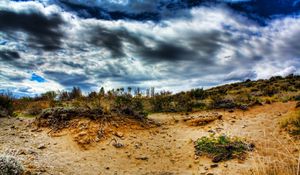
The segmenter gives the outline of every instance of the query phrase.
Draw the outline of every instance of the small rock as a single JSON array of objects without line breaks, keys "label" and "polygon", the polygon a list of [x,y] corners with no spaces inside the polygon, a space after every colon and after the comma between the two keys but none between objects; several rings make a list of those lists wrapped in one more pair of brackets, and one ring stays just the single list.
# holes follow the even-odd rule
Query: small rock
[{"label": "small rock", "polygon": [[228,166],[228,164],[224,164],[224,167],[227,168]]},{"label": "small rock", "polygon": [[37,153],[33,150],[32,149],[28,149],[27,152],[29,154],[35,154]]},{"label": "small rock", "polygon": [[212,173],[207,173],[207,175],[215,175]]},{"label": "small rock", "polygon": [[146,156],[140,156],[135,158],[138,160],[146,160],[150,159]]},{"label": "small rock", "polygon": [[113,146],[116,148],[121,148],[125,146],[124,144],[120,143],[113,143]]},{"label": "small rock", "polygon": [[204,170],[208,170],[208,167],[204,167]]},{"label": "small rock", "polygon": [[218,164],[211,164],[210,166],[211,168],[215,168],[218,167]]},{"label": "small rock", "polygon": [[41,149],[45,149],[46,148],[45,144],[41,144],[36,148]]},{"label": "small rock", "polygon": [[114,135],[120,138],[124,137],[124,134],[121,132],[115,132]]},{"label": "small rock", "polygon": [[216,132],[213,130],[209,130],[207,131],[214,134]]},{"label": "small rock", "polygon": [[21,148],[18,152],[18,155],[26,155],[26,150],[22,149]]}]

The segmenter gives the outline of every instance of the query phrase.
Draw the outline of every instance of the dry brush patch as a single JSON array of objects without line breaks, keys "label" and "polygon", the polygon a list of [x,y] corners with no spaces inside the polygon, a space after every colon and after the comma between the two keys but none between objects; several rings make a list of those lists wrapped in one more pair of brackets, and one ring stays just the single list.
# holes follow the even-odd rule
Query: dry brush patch
[{"label": "dry brush patch", "polygon": [[281,122],[281,127],[290,134],[294,136],[295,137],[299,138],[300,134],[300,109],[298,108],[295,109],[295,110],[288,113]]},{"label": "dry brush patch", "polygon": [[255,175],[300,175],[300,158],[299,145],[298,141],[295,141],[294,138],[289,138],[289,144],[283,142],[275,136],[270,137],[265,137],[265,141],[259,145],[256,146],[260,148],[249,155],[251,162],[251,168],[246,171],[242,172],[243,175],[250,175],[248,174]]}]

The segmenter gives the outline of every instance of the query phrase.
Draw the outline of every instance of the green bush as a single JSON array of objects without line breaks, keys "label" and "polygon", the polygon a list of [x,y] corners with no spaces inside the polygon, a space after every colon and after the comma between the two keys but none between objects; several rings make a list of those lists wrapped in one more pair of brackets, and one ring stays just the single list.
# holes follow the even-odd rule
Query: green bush
[{"label": "green bush", "polygon": [[233,138],[223,135],[215,137],[216,136],[202,137],[200,138],[194,143],[195,147],[195,154],[198,156],[205,155],[209,157],[211,157],[213,162],[217,162],[231,159],[236,158],[244,158],[246,151],[250,151],[253,150],[254,146],[253,144],[248,144],[236,137],[233,137]]},{"label": "green bush", "polygon": [[212,96],[211,99],[212,100],[210,104],[210,107],[213,109],[230,109],[239,107],[239,105],[232,99],[227,99],[223,97],[216,95],[217,96]]},{"label": "green bush", "polygon": [[192,111],[192,109],[193,105],[192,100],[188,94],[183,92],[178,94],[172,95],[158,95],[150,99],[150,102],[152,106],[152,112],[188,112]]}]

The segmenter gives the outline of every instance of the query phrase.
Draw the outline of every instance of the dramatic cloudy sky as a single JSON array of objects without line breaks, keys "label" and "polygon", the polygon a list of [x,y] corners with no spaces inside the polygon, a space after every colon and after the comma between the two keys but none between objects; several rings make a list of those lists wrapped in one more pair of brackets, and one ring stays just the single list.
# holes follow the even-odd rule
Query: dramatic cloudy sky
[{"label": "dramatic cloudy sky", "polygon": [[300,62],[300,0],[295,0],[0,0],[0,90],[10,90],[19,96],[26,95],[35,95],[49,90],[68,89],[74,86],[79,86],[85,91],[98,90],[102,85],[107,89],[132,86],[144,88],[153,87],[177,92],[183,90],[200,87],[206,88],[230,82],[264,78],[276,75],[299,74]]}]

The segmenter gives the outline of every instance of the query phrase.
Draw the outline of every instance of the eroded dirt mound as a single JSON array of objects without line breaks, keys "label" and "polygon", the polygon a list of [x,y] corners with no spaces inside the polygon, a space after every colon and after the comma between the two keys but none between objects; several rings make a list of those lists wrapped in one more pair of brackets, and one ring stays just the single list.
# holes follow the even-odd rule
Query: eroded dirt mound
[{"label": "eroded dirt mound", "polygon": [[69,126],[69,121],[77,117],[82,117],[92,119],[107,117],[107,114],[103,114],[105,113],[100,109],[95,109],[75,108],[71,108],[57,107],[55,108],[50,108],[43,111],[39,117],[37,117],[36,122],[37,126],[42,127],[49,127],[54,130],[57,130],[62,129]]},{"label": "eroded dirt mound", "polygon": [[183,121],[187,123],[188,125],[193,126],[202,126],[212,122],[216,120],[220,120],[222,119],[222,115],[217,113],[210,113],[210,114],[195,116],[190,116],[183,119]]},{"label": "eroded dirt mound", "polygon": [[58,136],[66,134],[71,134],[74,141],[84,148],[87,148],[90,144],[105,140],[114,136],[121,138],[123,137],[122,130],[144,129],[151,128],[160,125],[149,119],[141,113],[137,113],[128,109],[124,109],[116,111],[110,113],[106,113],[101,109],[73,108],[68,108],[58,107],[56,108],[50,108],[43,111],[40,116],[36,118],[35,123],[37,127],[49,128],[51,130],[47,133],[52,136]]}]

